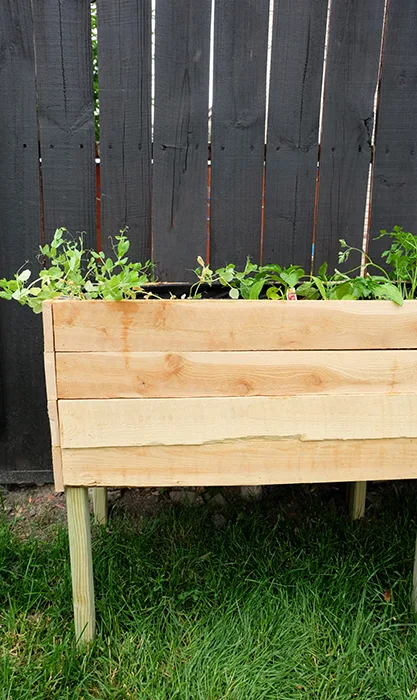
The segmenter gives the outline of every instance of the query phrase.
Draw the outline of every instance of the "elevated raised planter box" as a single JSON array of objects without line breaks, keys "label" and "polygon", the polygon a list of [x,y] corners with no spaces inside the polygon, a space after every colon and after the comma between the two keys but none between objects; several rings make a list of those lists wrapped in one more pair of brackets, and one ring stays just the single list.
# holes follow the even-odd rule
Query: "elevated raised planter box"
[{"label": "elevated raised planter box", "polygon": [[81,639],[91,639],[94,632],[94,606],[87,487],[245,485],[417,478],[417,301],[406,301],[402,308],[389,301],[319,301],[145,300],[116,302],[59,300],[44,304],[45,363],[56,489],[67,491],[76,632]]}]

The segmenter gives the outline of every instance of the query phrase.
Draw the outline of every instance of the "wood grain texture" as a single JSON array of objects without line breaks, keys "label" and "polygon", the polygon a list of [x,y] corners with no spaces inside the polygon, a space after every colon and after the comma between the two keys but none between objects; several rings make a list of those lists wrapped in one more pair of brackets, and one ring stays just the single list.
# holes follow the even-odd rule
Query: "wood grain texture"
[{"label": "wood grain texture", "polygon": [[401,225],[405,231],[417,232],[417,200],[415,196],[417,189],[417,136],[414,117],[417,111],[417,55],[415,39],[417,28],[417,6],[414,0],[402,0],[402,2],[390,2],[388,7],[386,35],[380,88],[376,140],[372,209],[369,251],[371,256],[376,257],[390,245],[388,239],[372,240],[383,229],[392,230],[393,225]]},{"label": "wood grain texture", "polygon": [[97,487],[93,489],[92,497],[93,501],[93,507],[95,522],[99,525],[107,525],[108,519],[108,500],[107,489],[102,487]]},{"label": "wood grain texture", "polygon": [[62,399],[148,398],[238,396],[273,396],[309,394],[406,393],[417,393],[417,351],[303,351],[196,353],[56,353],[58,396]]},{"label": "wood grain texture", "polygon": [[[384,0],[333,0],[331,8],[321,146],[319,195],[315,249],[314,255],[316,269],[326,260],[331,270],[336,266],[340,239],[345,239],[350,245],[362,248],[366,197],[371,151],[371,139],[374,117],[374,98],[378,75],[384,6]],[[349,269],[354,264],[349,261]]]},{"label": "wood grain texture", "polygon": [[63,492],[64,490],[63,474],[62,461],[62,451],[60,446],[52,446],[52,458],[54,481],[54,487],[56,492]]},{"label": "wood grain texture", "polygon": [[318,149],[318,134],[327,9],[328,0],[275,0],[274,5],[267,141],[264,240],[263,263],[279,261],[281,265],[287,265],[295,262],[310,271],[311,262]]},{"label": "wood grain texture", "polygon": [[48,401],[48,413],[51,431],[51,443],[53,447],[60,446],[60,431],[59,426],[58,407],[56,401]]},{"label": "wood grain texture", "polygon": [[93,641],[95,634],[95,609],[91,541],[90,520],[87,488],[80,487],[76,488],[68,487],[66,491],[67,512],[71,567],[71,569],[75,632],[77,644],[81,645]]},{"label": "wood grain texture", "polygon": [[[35,261],[32,270],[37,270],[36,254],[42,239],[41,220],[38,134],[35,76],[35,61],[33,45],[33,24],[31,3],[26,0],[6,0],[0,3],[0,93],[1,97],[0,118],[0,276],[10,280],[26,260]],[[51,479],[51,458],[43,372],[42,341],[42,320],[29,309],[0,299],[0,479],[1,483],[31,482]]]},{"label": "wood grain texture", "polygon": [[45,301],[42,305],[42,313],[43,333],[44,353],[53,353],[55,348],[54,338],[53,317],[52,301]]},{"label": "wood grain texture", "polygon": [[279,440],[290,438],[306,441],[370,439],[409,437],[417,437],[417,396],[413,394],[405,395],[380,395],[377,400],[370,394],[355,395],[311,395],[291,397],[250,397],[166,399],[59,400],[59,412],[62,448],[129,447],[151,445],[199,445],[240,439],[242,445],[254,438]]},{"label": "wood grain texture", "polygon": [[67,484],[78,484],[127,487],[142,486],[176,486],[243,485],[328,482],[417,478],[417,439],[376,440],[304,442],[298,440],[229,442],[198,446],[153,446],[138,448],[110,448],[63,450],[64,479]]},{"label": "wood grain texture", "polygon": [[209,65],[211,0],[158,0],[155,34],[155,111],[153,165],[153,255],[159,277],[171,281],[181,281],[192,276],[198,254],[205,256],[207,236],[207,180]]},{"label": "wood grain texture", "polygon": [[367,349],[417,348],[417,301],[407,301],[400,307],[389,301],[309,301],[293,302],[213,300],[142,301],[54,301],[54,322],[56,351],[86,352],[99,351],[125,352],[148,351],[174,352],[252,350]]},{"label": "wood grain texture", "polygon": [[101,0],[97,3],[98,57],[99,67],[98,71],[100,108],[100,175],[101,237],[105,252],[111,249],[109,236],[115,236],[125,226],[129,226],[130,252],[132,259],[144,261],[150,258],[151,251],[151,0]]},{"label": "wood grain texture", "polygon": [[360,519],[364,516],[365,512],[366,503],[367,481],[358,481],[351,484],[350,489],[349,507],[351,519],[356,520]]},{"label": "wood grain texture", "polygon": [[211,262],[214,267],[222,265],[232,260],[239,265],[243,264],[249,254],[256,262],[260,258],[262,196],[266,92],[266,65],[268,34],[269,0],[223,0],[216,4],[214,22],[214,65],[211,152],[211,198],[210,202],[211,218]]},{"label": "wood grain texture", "polygon": [[90,1],[65,2],[59,0],[37,0],[32,4],[34,16],[34,35],[36,59],[37,96],[42,164],[43,207],[45,236],[48,241],[57,227],[64,226],[74,234],[80,231],[86,231],[84,242],[86,247],[95,247],[95,218],[96,202],[95,179],[95,155]]}]

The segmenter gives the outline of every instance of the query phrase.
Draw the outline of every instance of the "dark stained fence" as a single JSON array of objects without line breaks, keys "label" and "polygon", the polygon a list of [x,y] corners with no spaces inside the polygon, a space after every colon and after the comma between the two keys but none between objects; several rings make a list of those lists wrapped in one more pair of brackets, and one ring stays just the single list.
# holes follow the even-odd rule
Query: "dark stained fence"
[{"label": "dark stained fence", "polygon": [[248,255],[259,262],[261,247],[261,210],[263,174],[266,91],[266,67],[268,32],[269,0],[223,0],[216,4],[214,20],[214,85],[212,127],[211,210],[211,263],[219,267],[232,259],[242,265]]},{"label": "dark stained fence", "polygon": [[382,229],[392,230],[393,225],[403,226],[405,230],[417,233],[417,39],[417,4],[414,0],[390,1],[387,18],[386,37],[384,49],[377,127],[371,227],[370,231],[369,252],[371,256],[377,256],[390,245],[388,239],[374,240]]},{"label": "dark stained fence", "polygon": [[42,172],[43,204],[45,237],[49,240],[57,227],[64,226],[74,233],[84,231],[86,244],[91,246],[95,244],[95,157],[90,7],[88,1],[64,2],[60,0],[37,0],[32,4],[34,13],[34,32],[36,63],[36,75]]},{"label": "dark stained fence", "polygon": [[319,122],[327,10],[328,0],[275,0],[272,42],[266,163],[265,216],[263,256],[263,263],[279,260],[282,265],[290,264],[295,260],[306,269],[310,270],[314,219],[319,134]]},{"label": "dark stained fence", "polygon": [[128,225],[131,244],[130,255],[138,261],[149,260],[151,253],[151,0],[100,0],[97,4],[99,54],[100,146],[100,177],[101,233],[102,247],[108,252],[111,246],[109,238]]},{"label": "dark stained fence", "polygon": [[[41,240],[41,218],[38,139],[33,41],[33,26],[30,5],[26,0],[5,0],[0,5],[0,243],[0,277],[12,276],[25,260],[35,257]],[[50,463],[45,391],[42,377],[43,369],[42,354],[43,350],[41,318],[32,314],[29,309],[3,301],[0,308],[0,374],[1,378],[0,437],[0,482],[5,483],[50,479]]]},{"label": "dark stained fence", "polygon": [[319,194],[315,248],[314,254],[316,267],[327,260],[331,270],[336,265],[340,239],[345,239],[353,246],[362,248],[367,187],[371,154],[371,141],[374,116],[374,99],[377,84],[384,10],[384,0],[332,0],[325,88],[320,164]]},{"label": "dark stained fence", "polygon": [[155,109],[153,163],[153,255],[160,277],[166,280],[184,280],[187,271],[196,267],[196,255],[205,255],[207,231],[207,174],[210,30],[211,0],[158,0],[156,15],[155,86]]},{"label": "dark stained fence", "polygon": [[[373,193],[370,202],[371,234],[398,224],[416,233],[417,11],[413,0],[390,0],[384,26],[385,0],[332,0],[329,19],[326,0],[275,0],[271,25],[269,0],[216,0],[213,17],[211,0],[157,0],[154,29],[152,22],[152,0],[99,0],[98,9],[100,128],[100,170],[95,163],[90,0],[4,0],[0,5],[0,276],[11,276],[26,259],[33,258],[43,237],[49,240],[55,228],[64,225],[74,233],[85,230],[89,246],[101,239],[108,250],[108,237],[129,226],[133,257],[143,260],[152,255],[162,279],[174,281],[188,280],[198,255],[211,257],[212,267],[232,261],[242,265],[248,255],[265,262],[298,263],[310,268],[313,243],[315,263],[336,263],[340,237],[361,248],[363,237],[370,162],[374,155]],[[0,482],[50,480],[50,452],[42,367],[41,320],[26,309],[0,300]],[[213,98],[211,128],[208,120],[211,49],[213,53]],[[375,142],[373,146],[374,100],[379,75],[380,87]],[[325,42],[327,47],[322,125],[319,133]],[[155,89],[152,103],[152,41],[155,30]],[[378,253],[380,244],[371,242],[370,253]],[[386,37],[381,64],[382,36]],[[209,223],[207,195],[210,183]]]}]

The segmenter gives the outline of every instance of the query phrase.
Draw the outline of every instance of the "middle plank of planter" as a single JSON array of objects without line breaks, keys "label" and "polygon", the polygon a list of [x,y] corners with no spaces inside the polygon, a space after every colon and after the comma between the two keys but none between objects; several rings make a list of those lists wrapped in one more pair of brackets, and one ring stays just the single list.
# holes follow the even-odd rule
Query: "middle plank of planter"
[{"label": "middle plank of planter", "polygon": [[59,301],[53,303],[56,379],[64,485],[147,486],[280,483],[406,478],[417,478],[417,302],[408,302],[401,309],[390,302],[257,302],[199,301],[83,302]]}]

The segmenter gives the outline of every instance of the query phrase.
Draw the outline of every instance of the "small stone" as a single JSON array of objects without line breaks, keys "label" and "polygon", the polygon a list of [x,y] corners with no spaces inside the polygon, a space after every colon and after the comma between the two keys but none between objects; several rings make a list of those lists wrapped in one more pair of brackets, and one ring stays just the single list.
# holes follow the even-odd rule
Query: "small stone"
[{"label": "small stone", "polygon": [[109,489],[108,492],[108,503],[111,504],[115,503],[116,501],[120,499],[122,494],[121,489]]},{"label": "small stone", "polygon": [[210,504],[212,504],[217,506],[221,508],[226,508],[227,506],[227,502],[223,495],[220,493],[216,493],[210,500]]},{"label": "small stone", "polygon": [[183,492],[183,501],[189,504],[195,504],[197,495],[195,491],[190,491],[188,490]]},{"label": "small stone", "polygon": [[257,501],[261,500],[262,496],[262,486],[254,485],[256,486],[241,486],[241,499],[248,501]]},{"label": "small stone", "polygon": [[181,502],[183,497],[182,495],[182,491],[170,491],[169,496],[170,499],[172,503],[179,503]]},{"label": "small stone", "polygon": [[212,518],[212,521],[216,529],[223,529],[225,526],[227,522],[226,518],[220,513],[215,513]]}]

